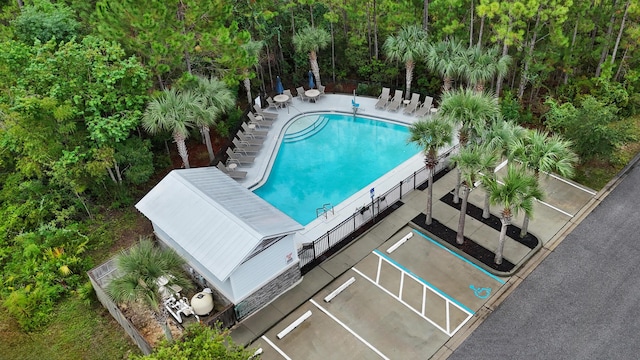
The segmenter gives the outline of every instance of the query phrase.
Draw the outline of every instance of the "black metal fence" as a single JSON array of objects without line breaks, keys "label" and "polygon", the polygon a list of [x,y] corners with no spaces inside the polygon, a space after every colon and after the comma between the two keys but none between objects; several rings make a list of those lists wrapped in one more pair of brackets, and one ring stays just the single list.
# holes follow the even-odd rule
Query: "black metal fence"
[{"label": "black metal fence", "polygon": [[[428,171],[423,167],[383,194],[374,199],[372,203],[359,209],[355,213],[335,227],[311,243],[304,244],[298,252],[301,270],[303,275],[347,245],[376,222],[376,217],[388,210],[392,210],[398,207],[402,198],[428,180]],[[448,166],[448,158],[458,147],[454,147],[441,156],[441,160],[435,169],[435,173],[439,173]]]}]

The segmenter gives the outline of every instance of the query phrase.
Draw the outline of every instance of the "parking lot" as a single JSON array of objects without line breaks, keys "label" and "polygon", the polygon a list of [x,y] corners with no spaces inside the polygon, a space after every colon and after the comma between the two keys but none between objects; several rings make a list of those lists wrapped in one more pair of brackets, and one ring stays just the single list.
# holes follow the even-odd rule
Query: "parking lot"
[{"label": "parking lot", "polygon": [[487,273],[438,244],[423,234],[409,227],[405,227],[276,325],[251,346],[263,349],[262,359],[425,359],[434,354],[482,305],[491,294],[504,284],[504,280]]}]

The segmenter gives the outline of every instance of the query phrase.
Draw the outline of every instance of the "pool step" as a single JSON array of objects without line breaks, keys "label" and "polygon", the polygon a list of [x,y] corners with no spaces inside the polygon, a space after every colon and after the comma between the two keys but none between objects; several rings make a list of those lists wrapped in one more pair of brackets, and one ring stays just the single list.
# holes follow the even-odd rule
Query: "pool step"
[{"label": "pool step", "polygon": [[301,130],[295,132],[284,134],[283,142],[287,143],[291,143],[303,140],[309,137],[314,135],[320,131],[325,127],[329,120],[329,118],[325,116],[319,116],[317,120],[308,126]]}]

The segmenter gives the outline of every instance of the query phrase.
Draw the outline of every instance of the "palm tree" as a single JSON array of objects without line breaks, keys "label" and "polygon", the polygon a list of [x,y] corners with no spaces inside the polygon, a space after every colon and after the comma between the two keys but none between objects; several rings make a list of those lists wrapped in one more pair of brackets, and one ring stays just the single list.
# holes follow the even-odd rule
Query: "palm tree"
[{"label": "palm tree", "polygon": [[[515,139],[519,139],[525,136],[526,130],[516,123],[509,121],[504,121],[500,115],[493,121],[491,126],[486,131],[482,133],[483,144],[495,154],[495,163],[492,163],[491,157],[486,158],[487,161],[483,164],[484,168],[484,172],[486,176],[495,177],[495,170],[499,161],[510,156],[510,146]],[[490,216],[490,205],[489,192],[485,190],[485,195],[483,213],[483,218],[488,219]]]},{"label": "palm tree", "polygon": [[452,130],[451,123],[432,120],[420,120],[411,125],[410,130],[410,136],[407,142],[413,142],[423,149],[425,156],[425,165],[428,172],[427,204],[426,213],[426,224],[431,226],[432,220],[432,212],[433,180],[434,171],[439,161],[438,151],[452,142]]},{"label": "palm tree", "polygon": [[505,76],[507,72],[512,60],[510,56],[500,56],[500,48],[494,47],[486,49],[475,46],[468,49],[461,67],[462,76],[466,79],[468,86],[474,88],[476,92],[483,92],[485,84],[493,79],[494,76]]},{"label": "palm tree", "polygon": [[464,59],[464,49],[460,42],[454,39],[450,40],[444,40],[437,43],[428,45],[426,56],[427,66],[430,70],[439,73],[443,78],[443,91],[449,91],[452,87],[453,80],[460,75],[461,69]]},{"label": "palm tree", "polygon": [[483,180],[490,193],[490,197],[492,204],[500,205],[502,209],[500,213],[501,223],[502,224],[494,261],[498,265],[502,263],[503,251],[507,228],[511,223],[512,216],[517,215],[521,210],[528,216],[532,215],[534,199],[542,199],[543,195],[534,176],[530,175],[522,168],[510,163],[508,167],[506,176],[499,181],[495,178],[485,177]]},{"label": "palm tree", "polygon": [[202,111],[197,114],[196,123],[199,128],[206,145],[209,154],[210,162],[213,163],[215,159],[210,136],[210,126],[214,125],[219,117],[233,107],[236,101],[234,93],[227,87],[225,83],[215,78],[206,78],[197,76],[197,88],[193,90],[202,98]]},{"label": "palm tree", "polygon": [[171,132],[178,149],[178,153],[182,159],[185,168],[190,168],[189,164],[187,148],[185,142],[189,135],[189,129],[194,128],[196,125],[198,115],[203,111],[202,104],[202,98],[189,91],[183,92],[178,92],[174,89],[165,90],[148,104],[142,119],[142,125],[145,130],[152,134],[156,134],[165,131]]},{"label": "palm tree", "polygon": [[401,61],[405,64],[406,72],[406,84],[405,99],[409,99],[412,80],[416,60],[425,56],[428,48],[427,37],[427,32],[418,26],[413,25],[402,28],[397,35],[390,35],[386,40],[383,46],[385,52],[388,59],[393,60]]},{"label": "palm tree", "polygon": [[168,340],[171,340],[171,333],[167,323],[168,313],[162,304],[164,294],[161,285],[163,281],[168,282],[164,286],[165,291],[172,291],[172,286],[176,285],[186,290],[190,288],[192,284],[182,271],[185,261],[179,255],[169,248],[156,247],[149,237],[141,237],[138,243],[127,251],[118,255],[116,259],[117,269],[121,276],[113,279],[106,287],[106,291],[116,303],[127,303],[142,302],[152,309]]},{"label": "palm tree", "polygon": [[[548,132],[544,132],[537,130],[529,130],[524,137],[517,139],[513,139],[510,152],[512,157],[523,163],[525,167],[533,170],[536,180],[539,181],[541,172],[547,173],[551,172],[555,172],[564,177],[572,177],[574,170],[574,165],[578,162],[578,157],[571,149],[571,142],[563,139],[558,135],[549,136]],[[527,234],[528,228],[529,218],[525,216],[521,230],[521,238]]]},{"label": "palm tree", "polygon": [[242,45],[242,49],[245,51],[246,55],[245,59],[246,63],[241,66],[241,70],[244,78],[243,83],[247,95],[248,103],[252,105],[253,101],[251,90],[251,84],[250,79],[252,75],[250,71],[250,68],[258,63],[259,55],[264,45],[263,41],[250,41],[247,43]]},{"label": "palm tree", "polygon": [[[458,136],[459,144],[461,148],[465,147],[470,141],[474,141],[479,138],[479,134],[489,121],[498,117],[500,113],[500,109],[496,98],[485,93],[476,93],[472,90],[468,89],[460,89],[458,90],[448,91],[443,94],[438,112],[438,117],[442,118],[452,123],[453,127],[458,129]],[[454,193],[454,201],[456,204],[459,200],[459,191],[461,180],[459,170],[458,173],[458,179]]]},{"label": "palm tree", "polygon": [[320,73],[317,58],[317,51],[324,48],[330,43],[330,34],[324,29],[312,27],[308,27],[300,30],[293,37],[293,44],[297,51],[308,53],[311,69],[316,81],[318,87],[321,86]]},{"label": "palm tree", "polygon": [[468,197],[470,193],[475,187],[476,182],[479,180],[481,171],[483,170],[483,160],[484,154],[488,151],[484,147],[474,144],[474,145],[462,148],[458,154],[454,155],[451,159],[452,163],[454,163],[460,171],[461,177],[462,200],[456,240],[457,244],[462,245],[464,241],[464,230],[466,217],[466,213],[468,201]]}]

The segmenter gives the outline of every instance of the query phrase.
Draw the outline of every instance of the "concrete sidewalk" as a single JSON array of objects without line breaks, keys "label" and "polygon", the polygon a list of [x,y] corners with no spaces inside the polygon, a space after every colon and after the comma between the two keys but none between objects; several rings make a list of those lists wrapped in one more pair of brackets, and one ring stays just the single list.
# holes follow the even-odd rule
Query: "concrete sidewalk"
[{"label": "concrete sidewalk", "polygon": [[[414,217],[423,212],[426,206],[426,192],[415,190],[401,199],[404,204],[378,223],[359,238],[305,275],[301,283],[237,325],[232,329],[231,336],[238,343],[247,345],[251,343],[337,278],[363,259],[409,223]],[[543,244],[548,245],[562,230],[571,225],[574,209],[564,210],[538,203],[535,209],[534,218],[530,221],[529,229]],[[456,177],[454,170],[435,182],[433,192],[433,217],[454,230],[457,226],[459,211],[438,200],[454,188]],[[492,250],[496,247],[499,234],[497,231],[470,217],[467,217],[464,235]],[[552,188],[561,187],[563,191],[556,191],[555,196],[561,196],[559,203],[583,203],[584,190],[565,182],[544,185]],[[505,258],[515,264],[527,260],[533,255],[531,250],[508,237],[504,252]],[[486,303],[495,303],[496,299],[501,299],[514,283],[511,279],[506,279],[509,286],[505,286],[488,299]],[[479,190],[475,190],[468,200],[477,206],[483,206],[484,194]],[[449,344],[443,352],[439,352],[436,357],[446,356],[450,352],[453,345]],[[474,316],[483,320],[485,313],[481,311]],[[468,334],[469,323],[459,332]],[[521,224],[522,218],[514,218],[514,224]],[[531,269],[527,266],[519,272],[529,273]],[[522,279],[520,274],[516,274],[518,279]],[[549,251],[542,247],[541,252]],[[496,213],[494,208],[491,213]]]}]

